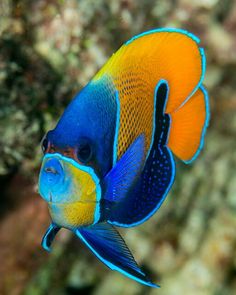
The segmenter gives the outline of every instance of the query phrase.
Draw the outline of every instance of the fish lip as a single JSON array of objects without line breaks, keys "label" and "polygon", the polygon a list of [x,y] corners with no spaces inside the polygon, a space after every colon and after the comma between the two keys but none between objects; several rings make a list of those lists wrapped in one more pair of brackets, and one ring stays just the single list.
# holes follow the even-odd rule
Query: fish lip
[{"label": "fish lip", "polygon": [[44,171],[48,173],[55,174],[60,174],[57,170],[51,167],[48,167],[44,168]]}]

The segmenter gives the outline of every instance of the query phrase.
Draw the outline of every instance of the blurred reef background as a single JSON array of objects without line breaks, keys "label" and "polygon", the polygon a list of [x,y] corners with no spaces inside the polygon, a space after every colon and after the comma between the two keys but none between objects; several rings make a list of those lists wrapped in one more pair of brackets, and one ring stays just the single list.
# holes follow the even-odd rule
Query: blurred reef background
[{"label": "blurred reef background", "polygon": [[[1,195],[0,218],[0,294],[14,295],[23,294],[29,295],[116,294],[132,295],[136,294],[159,295],[229,295],[236,294],[236,0],[230,0],[96,0],[0,0],[0,189]],[[47,254],[40,246],[42,236],[50,221],[46,205],[37,194],[37,179],[41,157],[40,142],[45,131],[53,127],[66,106],[72,98],[90,79],[104,63],[110,55],[135,34],[158,27],[174,27],[187,29],[200,37],[202,46],[206,48],[207,64],[205,84],[209,91],[211,107],[211,120],[204,148],[198,160],[189,167],[177,161],[177,177],[171,192],[161,208],[150,220],[137,228],[121,231],[138,262],[150,275],[154,282],[160,283],[161,289],[150,289],[109,270],[93,256],[85,246],[67,231],[62,230],[55,241],[52,254]]]}]

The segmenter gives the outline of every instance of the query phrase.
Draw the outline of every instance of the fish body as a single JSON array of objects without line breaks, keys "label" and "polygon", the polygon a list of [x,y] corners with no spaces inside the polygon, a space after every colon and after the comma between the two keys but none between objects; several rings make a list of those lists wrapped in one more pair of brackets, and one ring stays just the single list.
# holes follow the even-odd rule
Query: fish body
[{"label": "fish body", "polygon": [[204,52],[199,46],[199,39],[186,31],[174,29],[156,29],[134,37],[123,45],[108,61],[89,83],[76,95],[63,114],[54,130],[48,132],[42,143],[44,155],[39,181],[39,193],[48,203],[52,222],[42,241],[43,247],[48,251],[55,236],[62,226],[74,232],[105,265],[143,284],[157,288],[139,268],[132,255],[114,226],[129,227],[141,224],[153,215],[161,205],[168,193],[174,181],[175,169],[173,154],[186,163],[192,162],[198,155],[201,149],[209,119],[209,109],[207,92],[202,84],[206,64]]}]

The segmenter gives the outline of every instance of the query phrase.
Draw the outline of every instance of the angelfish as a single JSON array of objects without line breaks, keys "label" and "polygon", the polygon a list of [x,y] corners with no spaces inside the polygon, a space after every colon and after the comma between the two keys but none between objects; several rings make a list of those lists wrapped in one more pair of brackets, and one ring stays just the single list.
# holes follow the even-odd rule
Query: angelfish
[{"label": "angelfish", "polygon": [[202,83],[204,77],[206,62],[204,51],[199,45],[200,39],[185,30],[164,28],[152,30],[136,36],[127,42],[115,53],[95,76],[75,97],[66,109],[54,129],[48,132],[42,141],[43,159],[39,179],[39,193],[48,204],[52,222],[42,240],[42,245],[45,250],[50,251],[52,242],[55,236],[62,227],[70,230],[85,243],[92,252],[107,266],[143,284],[153,287],[157,287],[138,266],[126,244],[114,226],[125,227],[132,227],[143,223],[155,213],[164,201],[173,183],[175,176],[175,166],[173,154],[186,163],[192,162],[198,155],[202,147],[205,133],[209,119],[208,95]]}]

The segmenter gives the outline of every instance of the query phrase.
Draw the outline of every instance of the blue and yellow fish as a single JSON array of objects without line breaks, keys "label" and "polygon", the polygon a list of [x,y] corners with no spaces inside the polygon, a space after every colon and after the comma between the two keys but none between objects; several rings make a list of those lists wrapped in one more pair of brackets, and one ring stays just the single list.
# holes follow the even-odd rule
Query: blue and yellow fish
[{"label": "blue and yellow fish", "polygon": [[209,118],[208,95],[202,83],[206,65],[204,50],[199,47],[199,39],[189,32],[183,30],[166,28],[149,31],[134,37],[123,45],[108,61],[89,83],[79,92],[66,109],[55,128],[47,133],[42,143],[44,156],[39,179],[39,193],[47,201],[52,221],[42,241],[42,246],[49,252],[53,239],[62,226],[74,232],[105,265],[143,284],[154,287],[159,287],[151,282],[135,261],[130,251],[114,226],[131,227],[141,224],[151,217],[160,207],[172,186],[175,176],[175,166],[173,154],[186,163],[192,162],[198,155],[203,145],[203,141]]}]

